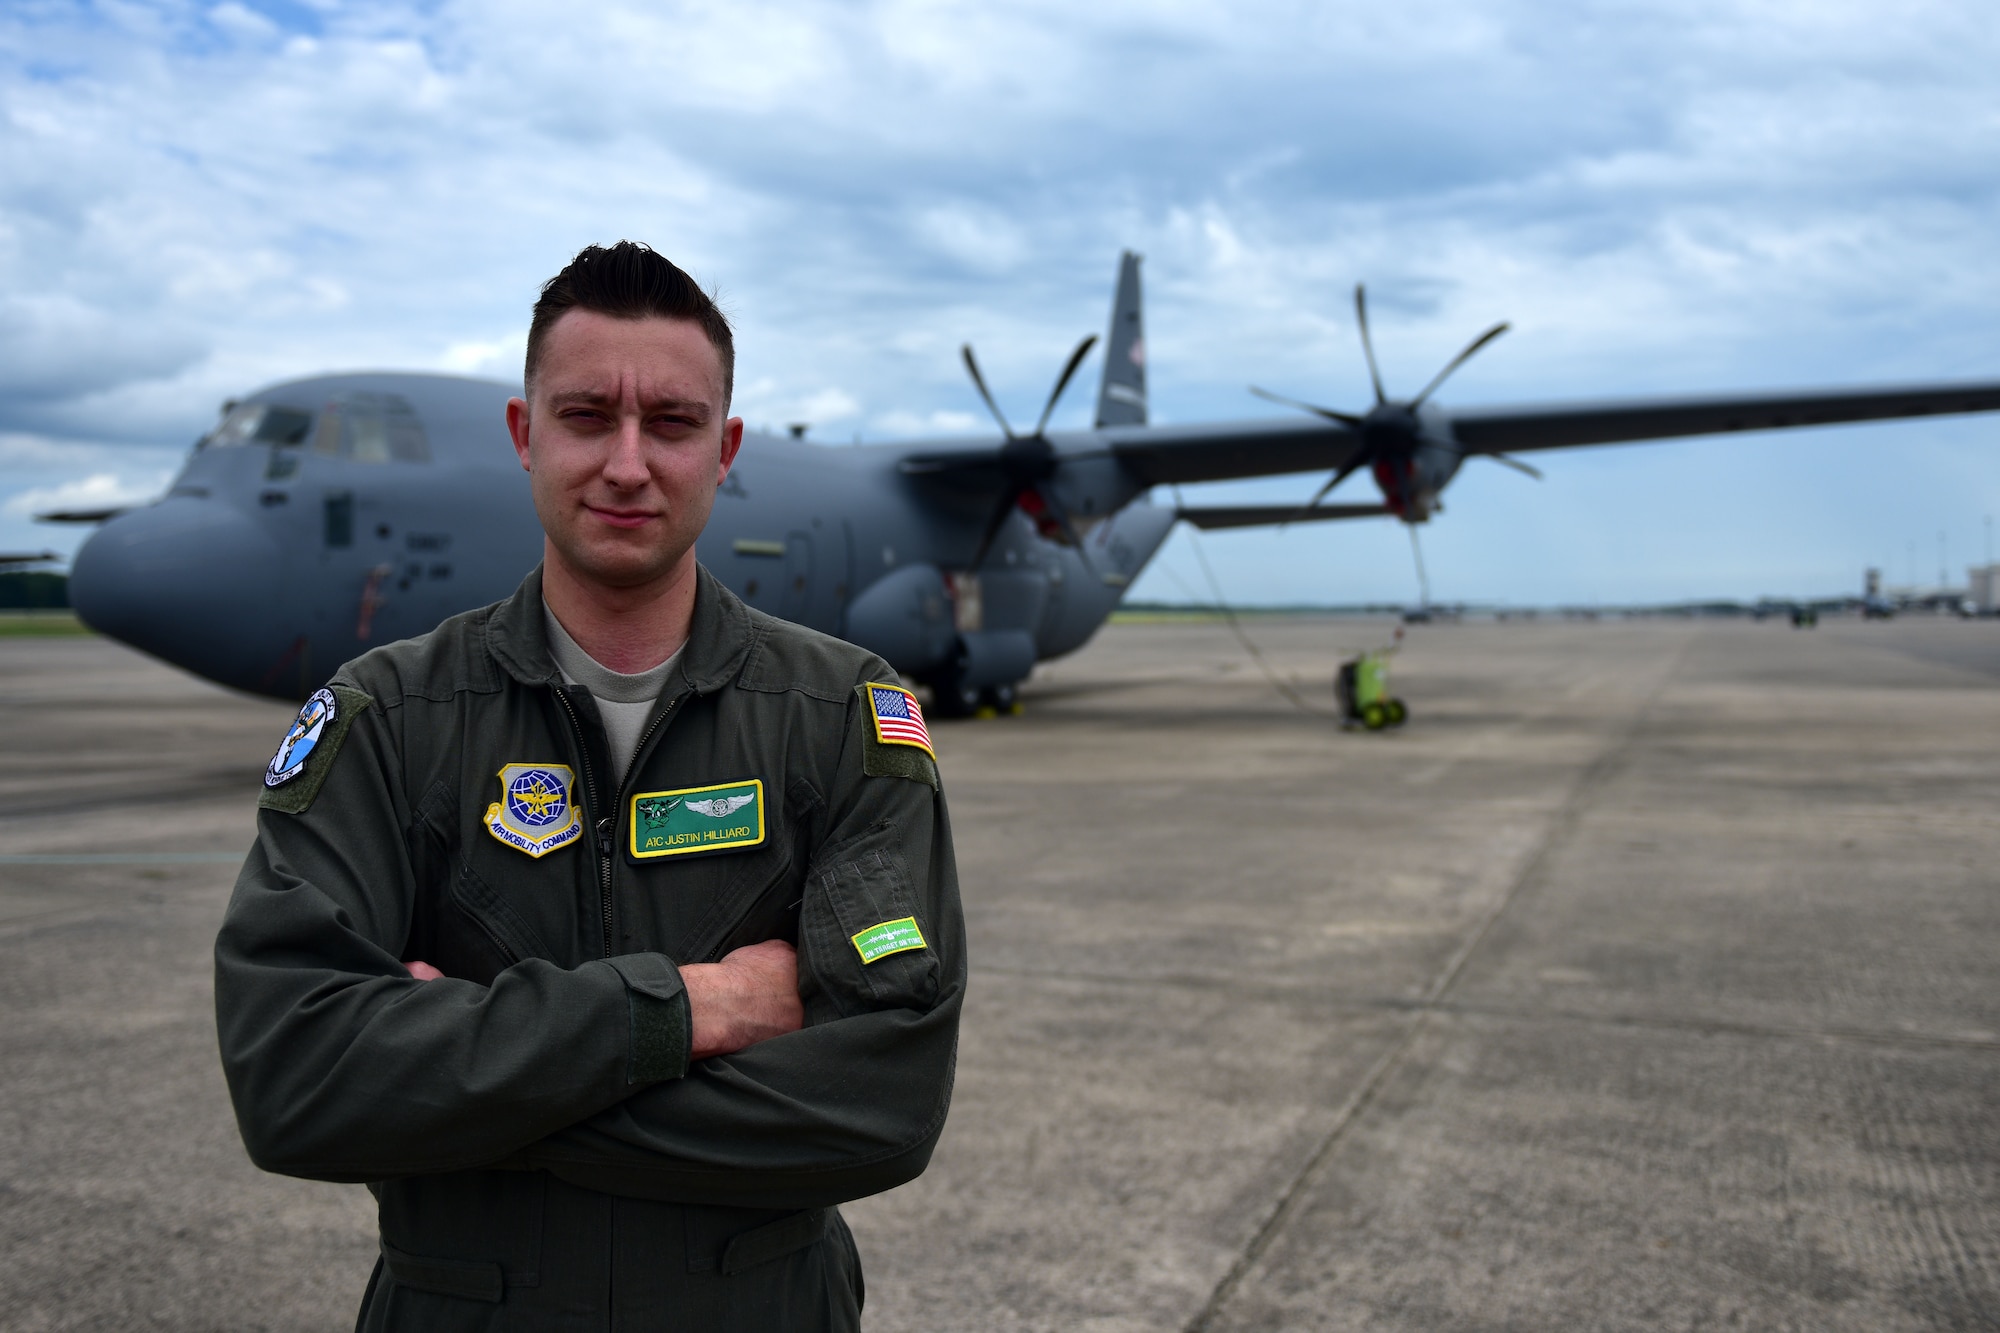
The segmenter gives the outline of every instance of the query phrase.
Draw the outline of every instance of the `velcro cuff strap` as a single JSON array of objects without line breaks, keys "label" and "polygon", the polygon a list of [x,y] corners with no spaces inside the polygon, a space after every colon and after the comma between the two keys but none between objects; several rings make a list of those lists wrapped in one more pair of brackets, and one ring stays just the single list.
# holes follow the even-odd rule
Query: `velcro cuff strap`
[{"label": "velcro cuff strap", "polygon": [[653,1083],[681,1078],[687,1073],[691,1048],[691,1014],[686,990],[677,967],[661,954],[632,954],[605,960],[625,982],[630,1018],[630,1041],[627,1083]]},{"label": "velcro cuff strap", "polygon": [[489,1303],[499,1303],[503,1300],[504,1272],[499,1263],[419,1257],[399,1250],[385,1243],[381,1246],[385,1265],[397,1285],[428,1292]]},{"label": "velcro cuff strap", "polygon": [[736,1236],[727,1243],[720,1256],[719,1270],[722,1275],[735,1274],[795,1252],[818,1242],[826,1233],[830,1210],[814,1209],[780,1219]]}]

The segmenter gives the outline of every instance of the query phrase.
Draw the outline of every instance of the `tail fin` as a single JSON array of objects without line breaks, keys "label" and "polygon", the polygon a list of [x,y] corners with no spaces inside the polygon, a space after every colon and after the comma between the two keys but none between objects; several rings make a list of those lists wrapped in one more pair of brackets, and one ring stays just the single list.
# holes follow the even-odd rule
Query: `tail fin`
[{"label": "tail fin", "polygon": [[1102,384],[1096,412],[1096,426],[1144,425],[1148,421],[1139,255],[1126,250],[1122,255],[1118,281],[1106,347]]}]

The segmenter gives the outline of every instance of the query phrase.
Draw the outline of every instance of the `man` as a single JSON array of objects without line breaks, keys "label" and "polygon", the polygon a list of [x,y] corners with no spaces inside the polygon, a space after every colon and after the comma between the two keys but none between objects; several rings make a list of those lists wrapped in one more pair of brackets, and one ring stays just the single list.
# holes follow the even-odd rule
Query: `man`
[{"label": "man", "polygon": [[543,289],[528,336],[524,398],[508,403],[508,424],[546,534],[544,562],[511,598],[350,662],[307,704],[266,772],[258,830],[217,942],[217,1003],[222,1057],[248,1152],[265,1169],[322,1180],[368,1182],[379,1203],[382,1250],[359,1317],[362,1329],[855,1329],[864,1295],[857,1253],[834,1204],[907,1182],[925,1167],[946,1115],[966,965],[949,826],[921,713],[877,657],[745,607],[696,563],[694,544],[741,443],[742,421],[729,417],[733,353],[727,321],[685,273],[643,246],[589,247]]}]

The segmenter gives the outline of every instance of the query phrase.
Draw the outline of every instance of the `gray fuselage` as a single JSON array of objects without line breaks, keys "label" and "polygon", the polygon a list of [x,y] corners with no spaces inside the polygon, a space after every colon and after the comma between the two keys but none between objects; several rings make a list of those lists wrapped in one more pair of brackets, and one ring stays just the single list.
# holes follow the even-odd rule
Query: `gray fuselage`
[{"label": "gray fuselage", "polygon": [[[542,532],[504,426],[504,408],[516,385],[433,375],[355,373],[276,384],[233,405],[159,502],[108,520],[76,556],[71,599],[89,625],[154,655],[237,689],[284,697],[308,694],[342,662],[378,644],[423,633],[450,615],[503,598],[542,557]],[[749,434],[697,548],[702,562],[751,606],[872,648],[913,678],[946,673],[969,686],[1011,686],[1038,660],[1065,654],[1087,641],[1173,526],[1172,511],[1121,500],[1116,513],[1086,530],[1082,551],[1042,539],[1024,514],[1012,514],[973,578],[961,572],[975,553],[991,497],[958,494],[900,470],[910,446],[830,447],[788,438]]]}]

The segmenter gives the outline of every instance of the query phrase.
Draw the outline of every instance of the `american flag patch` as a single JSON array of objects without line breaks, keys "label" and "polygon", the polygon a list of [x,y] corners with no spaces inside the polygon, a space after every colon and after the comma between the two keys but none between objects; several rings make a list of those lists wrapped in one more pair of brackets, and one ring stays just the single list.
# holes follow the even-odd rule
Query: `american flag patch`
[{"label": "american flag patch", "polygon": [[917,746],[936,759],[919,705],[914,695],[900,687],[870,683],[867,688],[876,738],[881,743]]}]

